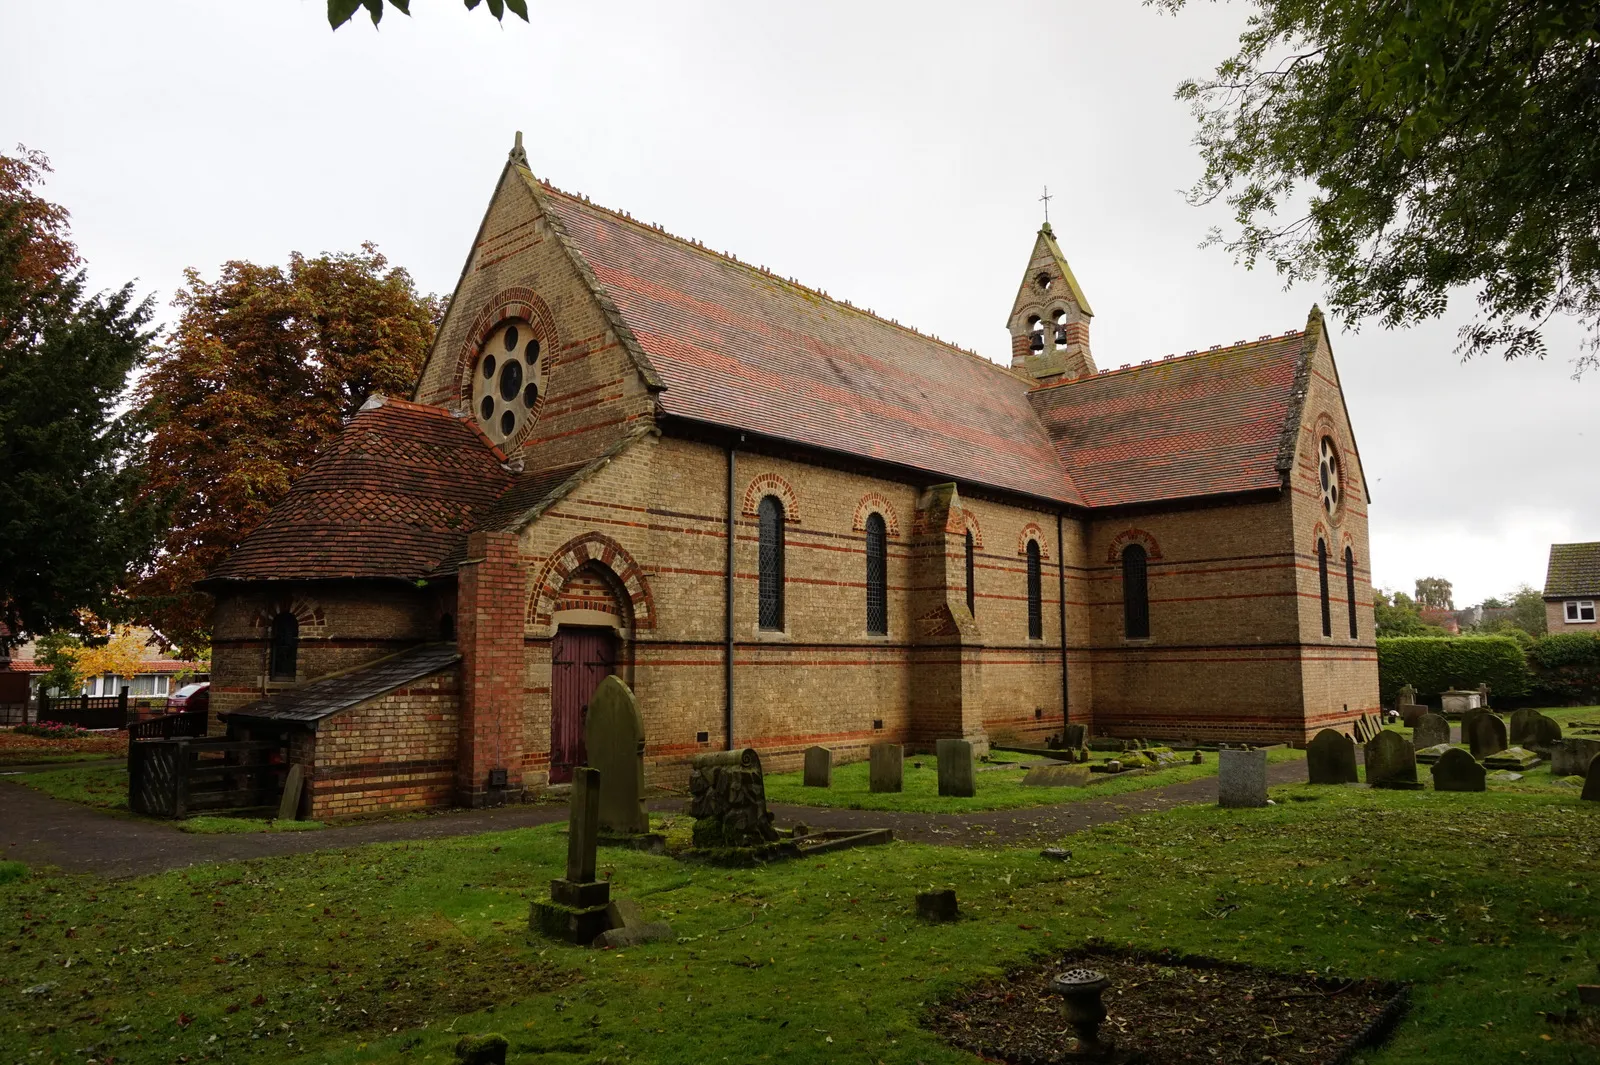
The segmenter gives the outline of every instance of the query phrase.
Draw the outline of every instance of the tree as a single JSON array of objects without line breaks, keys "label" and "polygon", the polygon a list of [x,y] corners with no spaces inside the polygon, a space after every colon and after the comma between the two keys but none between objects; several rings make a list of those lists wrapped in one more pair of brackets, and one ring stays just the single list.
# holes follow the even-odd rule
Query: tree
[{"label": "tree", "polygon": [[77,694],[83,686],[83,675],[78,665],[78,652],[82,646],[78,638],[69,633],[59,631],[42,635],[35,643],[35,663],[47,666],[47,671],[39,677],[39,690],[69,696]]},{"label": "tree", "polygon": [[1450,634],[1440,626],[1428,624],[1422,619],[1419,605],[1403,593],[1374,589],[1375,634],[1379,637],[1402,636],[1445,636]]},{"label": "tree", "polygon": [[67,232],[67,213],[31,191],[50,167],[42,155],[24,150],[19,157],[0,157],[0,472],[0,621],[15,640],[82,625],[85,612],[108,613],[122,579],[149,551],[163,516],[158,498],[140,498],[142,447],[136,418],[116,412],[125,400],[129,376],[149,351],[150,302],[135,303],[131,284],[112,294],[88,295],[76,251]]},{"label": "tree", "polygon": [[[1600,166],[1594,131],[1600,127],[1600,0],[1413,0],[1376,4],[1363,0],[1257,0],[1236,52],[1208,78],[1184,81],[1176,94],[1192,105],[1205,172],[1189,192],[1195,204],[1224,199],[1234,209],[1235,235],[1211,234],[1250,267],[1265,259],[1289,282],[1319,279],[1328,285],[1332,310],[1353,323],[1372,318],[1392,329],[1441,316],[1454,289],[1473,291],[1479,312],[1460,332],[1462,355],[1544,356],[1543,327],[1557,314],[1575,317],[1589,334],[1577,370],[1600,365]],[[1187,0],[1144,0],[1176,12]]]},{"label": "tree", "polygon": [[436,296],[419,296],[407,271],[390,265],[372,244],[359,251],[308,258],[292,253],[287,269],[238,261],[226,263],[215,283],[191,269],[175,303],[182,313],[173,333],[163,342],[137,391],[138,411],[150,429],[147,492],[173,500],[172,522],[159,553],[134,586],[139,618],[191,656],[204,647],[209,633],[210,600],[191,587],[256,526],[373,392],[409,393],[431,342],[443,304]]},{"label": "tree", "polygon": [[[336,30],[346,23],[361,9],[366,9],[375,27],[379,24],[384,12],[384,0],[327,0],[329,25]],[[529,21],[527,0],[487,0],[487,9],[498,20],[503,21],[504,12],[508,9],[525,21]],[[388,0],[388,4],[409,17],[411,0]],[[476,9],[483,0],[464,0],[465,7],[469,10]]]},{"label": "tree", "polygon": [[1510,610],[1510,615],[1485,622],[1482,627],[1485,632],[1502,633],[1514,629],[1532,636],[1544,635],[1547,630],[1547,617],[1542,593],[1524,583],[1502,599],[1486,599],[1482,605],[1487,609],[1492,607]]},{"label": "tree", "polygon": [[1418,578],[1415,583],[1415,592],[1417,605],[1422,609],[1453,610],[1453,587],[1449,580],[1438,577]]}]

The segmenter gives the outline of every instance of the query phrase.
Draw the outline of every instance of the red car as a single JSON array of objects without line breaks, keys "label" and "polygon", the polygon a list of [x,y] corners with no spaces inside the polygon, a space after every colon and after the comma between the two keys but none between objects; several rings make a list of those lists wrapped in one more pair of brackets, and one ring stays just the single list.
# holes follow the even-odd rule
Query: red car
[{"label": "red car", "polygon": [[176,713],[186,711],[207,711],[209,707],[209,683],[196,683],[182,686],[168,698],[166,709],[168,713]]}]

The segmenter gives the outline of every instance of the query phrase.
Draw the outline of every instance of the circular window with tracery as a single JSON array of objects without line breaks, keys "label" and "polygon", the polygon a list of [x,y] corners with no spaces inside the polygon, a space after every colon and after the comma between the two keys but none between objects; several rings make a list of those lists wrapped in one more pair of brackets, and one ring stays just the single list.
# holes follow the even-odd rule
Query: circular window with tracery
[{"label": "circular window with tracery", "polygon": [[498,326],[483,343],[473,373],[472,401],[474,414],[487,436],[497,443],[503,443],[515,437],[534,417],[539,399],[545,392],[547,358],[529,322],[513,319]]},{"label": "circular window with tracery", "polygon": [[1322,497],[1325,509],[1330,515],[1338,512],[1343,500],[1342,474],[1338,452],[1336,446],[1330,437],[1323,437],[1320,445],[1319,472]]}]

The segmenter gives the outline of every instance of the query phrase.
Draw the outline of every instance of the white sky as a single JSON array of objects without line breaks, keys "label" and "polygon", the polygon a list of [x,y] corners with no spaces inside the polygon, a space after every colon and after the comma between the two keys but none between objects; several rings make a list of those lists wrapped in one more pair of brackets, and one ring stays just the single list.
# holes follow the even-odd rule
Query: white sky
[{"label": "white sky", "polygon": [[[22,143],[47,152],[58,170],[44,194],[67,206],[94,283],[110,287],[131,279],[168,308],[186,265],[213,276],[226,258],[283,263],[290,251],[349,250],[370,239],[429,291],[451,291],[515,130],[523,130],[535,174],[1001,360],[1010,357],[1004,323],[1040,218],[1040,186],[1050,184],[1052,224],[1096,312],[1091,347],[1103,367],[1300,327],[1319,290],[1284,290],[1273,273],[1237,268],[1225,252],[1196,246],[1220,214],[1187,207],[1180,193],[1199,173],[1190,117],[1171,94],[1181,77],[1205,74],[1230,50],[1246,7],[1197,3],[1176,20],[1128,0],[1063,3],[562,3],[533,0],[534,24],[465,11],[459,0],[414,0],[412,19],[391,11],[378,31],[362,15],[332,34],[322,0],[10,0],[0,7],[0,148]],[[1464,306],[1445,321],[1404,333],[1334,328],[1334,346],[1371,489],[1374,583],[1408,590],[1419,575],[1451,578],[1459,607],[1525,582],[1540,586],[1549,542],[1600,539],[1600,479],[1596,475],[1600,375],[1569,380],[1578,334],[1567,322],[1551,332],[1547,363],[1461,363],[1452,353]]]}]

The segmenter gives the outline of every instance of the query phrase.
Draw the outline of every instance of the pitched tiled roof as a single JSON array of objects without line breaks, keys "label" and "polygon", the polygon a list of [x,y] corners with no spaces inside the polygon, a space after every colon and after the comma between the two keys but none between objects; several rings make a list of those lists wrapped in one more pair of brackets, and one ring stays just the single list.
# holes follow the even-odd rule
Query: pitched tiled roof
[{"label": "pitched tiled roof", "polygon": [[1600,596],[1600,542],[1551,544],[1546,578],[1543,595],[1548,598],[1590,595]]},{"label": "pitched tiled roof", "polygon": [[963,479],[1057,501],[1080,502],[1080,498],[1026,397],[1031,383],[977,355],[828,299],[816,292],[583,202],[547,186],[539,186],[540,195],[615,306],[666,388],[658,398],[665,413],[909,467],[941,479]]},{"label": "pitched tiled roof", "polygon": [[227,580],[360,578],[419,579],[458,549],[513,479],[502,465],[504,457],[473,424],[441,409],[399,400],[374,400],[351,420],[333,446],[294,485],[285,500],[207,578],[206,583]]},{"label": "pitched tiled roof", "polygon": [[454,643],[434,643],[420,646],[343,673],[312,681],[269,698],[249,704],[221,716],[295,722],[311,724],[410,682],[452,666],[461,658]]},{"label": "pitched tiled roof", "polygon": [[1030,397],[1089,507],[1170,500],[1282,487],[1285,475],[1285,435],[1296,431],[1304,389],[1306,335],[1295,333],[1091,376],[1035,390]]}]

